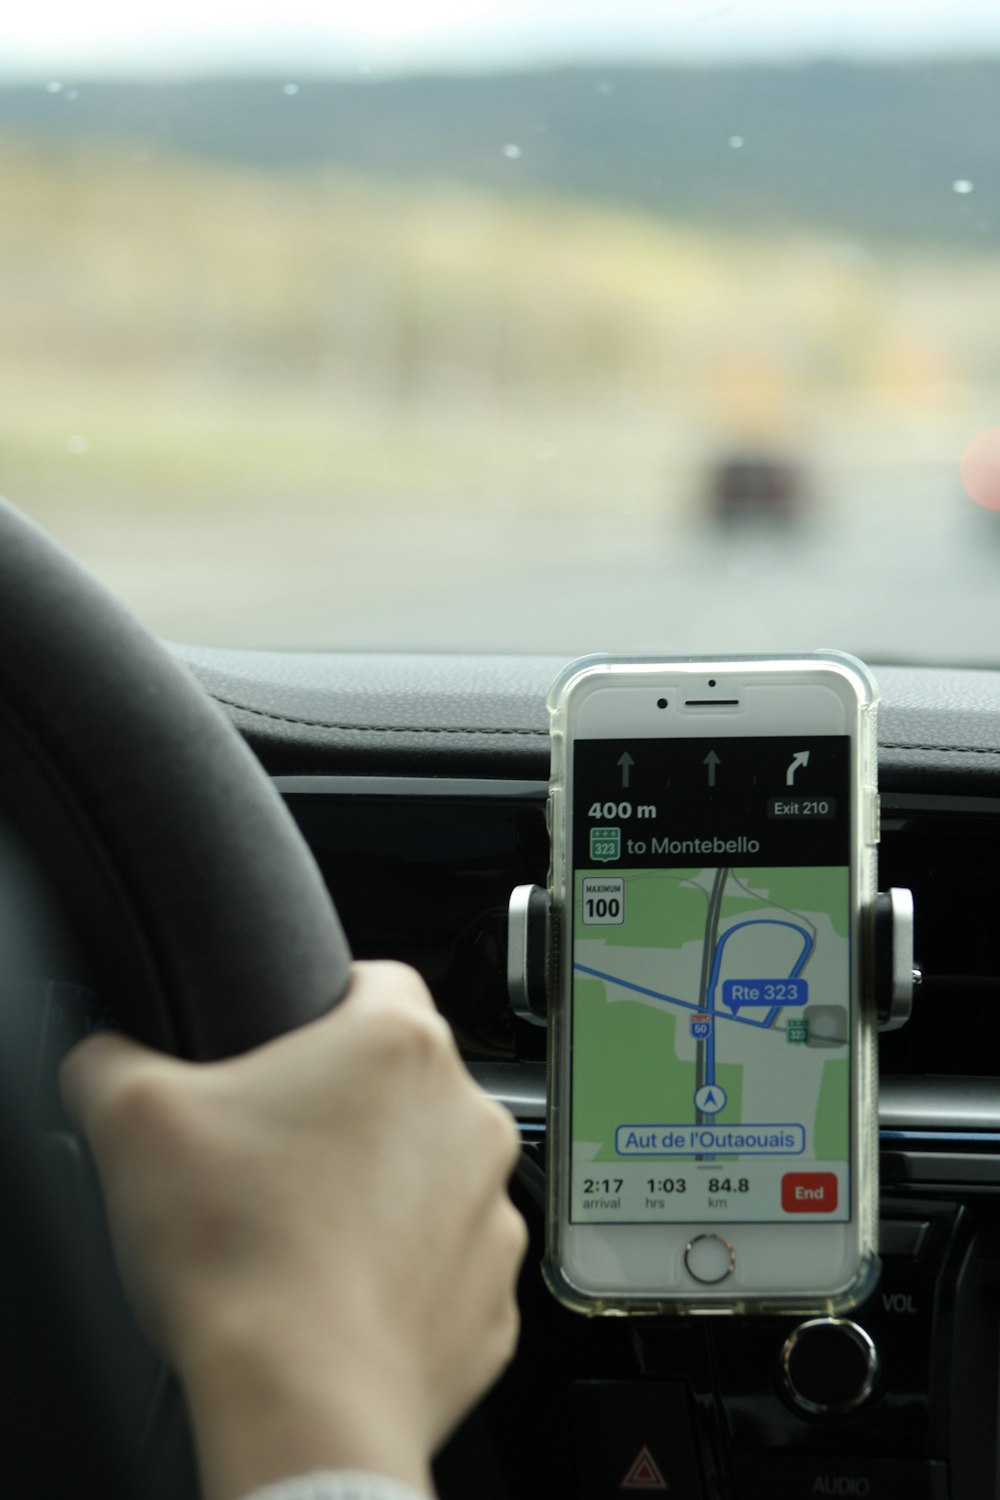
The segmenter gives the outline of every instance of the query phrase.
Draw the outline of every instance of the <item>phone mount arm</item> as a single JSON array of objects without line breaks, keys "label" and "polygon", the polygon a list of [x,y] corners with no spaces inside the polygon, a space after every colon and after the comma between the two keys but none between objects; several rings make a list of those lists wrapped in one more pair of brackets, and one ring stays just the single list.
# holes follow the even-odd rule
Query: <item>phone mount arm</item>
[{"label": "phone mount arm", "polygon": [[914,993],[922,980],[922,972],[914,963],[914,904],[912,892],[904,888],[894,887],[876,896],[873,915],[873,977],[880,1032],[896,1031],[908,1022],[912,1013]]},{"label": "phone mount arm", "polygon": [[[912,892],[902,888],[893,888],[876,896],[872,924],[872,974],[876,997],[879,1031],[899,1030],[911,1017],[914,991],[923,976],[914,963],[914,906]],[[508,988],[513,1012],[518,1018],[537,1026],[547,1026],[548,990],[553,945],[547,891],[536,884],[518,885],[511,894],[508,913]]]}]

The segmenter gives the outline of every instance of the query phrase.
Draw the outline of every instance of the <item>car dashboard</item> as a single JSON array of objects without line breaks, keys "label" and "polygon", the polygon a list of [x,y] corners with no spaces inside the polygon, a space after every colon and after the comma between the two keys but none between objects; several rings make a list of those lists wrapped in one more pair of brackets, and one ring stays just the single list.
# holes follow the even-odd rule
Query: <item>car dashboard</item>
[{"label": "car dashboard", "polygon": [[[906,1495],[915,1500],[977,1500],[997,1492],[1000,1391],[1000,1059],[994,1053],[993,1013],[1000,995],[995,889],[1000,859],[1000,672],[875,666],[881,692],[879,885],[913,891],[918,985],[910,1021],[880,1037],[881,1276],[869,1300],[839,1320],[745,1316],[584,1318],[558,1305],[542,1281],[545,1175],[545,1025],[512,1005],[508,981],[508,901],[515,887],[546,882],[549,854],[545,815],[549,750],[545,694],[562,658],[283,653],[177,648],[173,651],[237,727],[283,795],[327,882],[356,958],[401,958],[422,972],[476,1079],[515,1113],[524,1149],[511,1191],[528,1222],[532,1242],[520,1281],[522,1339],[512,1367],[440,1455],[436,1476],[441,1500],[603,1499],[640,1491],[693,1500]],[[177,1403],[152,1376],[150,1440],[173,1453],[182,1441]]]},{"label": "car dashboard", "polygon": [[440,1495],[609,1497],[640,1490],[696,1497],[911,1496],[968,1500],[995,1492],[1000,1351],[1000,1060],[993,1054],[993,1012],[1000,995],[994,888],[1000,861],[1000,672],[901,667],[875,668],[882,695],[880,888],[910,888],[915,901],[915,953],[921,976],[910,1023],[880,1039],[881,1277],[873,1295],[841,1325],[790,1318],[582,1318],[558,1306],[541,1281],[545,1155],[545,1030],[511,1007],[507,983],[507,902],[514,886],[545,882],[549,852],[544,814],[548,755],[545,692],[562,659],[287,654],[184,649],[177,653],[235,723],[283,793],[323,872],[357,957],[401,957],[422,971],[474,1075],[519,1118],[525,1154],[513,1191],[529,1222],[533,1244],[520,1284],[524,1332],[514,1366],[441,1457]]}]

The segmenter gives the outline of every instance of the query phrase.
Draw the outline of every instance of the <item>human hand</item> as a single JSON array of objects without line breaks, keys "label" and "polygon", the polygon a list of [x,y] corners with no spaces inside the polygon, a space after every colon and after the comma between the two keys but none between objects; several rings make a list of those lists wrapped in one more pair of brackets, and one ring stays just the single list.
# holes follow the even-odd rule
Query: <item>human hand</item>
[{"label": "human hand", "polygon": [[179,1374],[189,1400],[206,1497],[227,1500],[283,1475],[319,1468],[368,1468],[429,1489],[429,1456],[509,1360],[519,1327],[513,1286],[526,1244],[525,1227],[505,1191],[519,1148],[515,1122],[473,1083],[419,976],[399,964],[355,964],[347,998],[330,1015],[242,1056],[213,1064],[189,1064],[158,1054],[119,1034],[101,1033],[73,1051],[62,1068],[63,1097],[95,1153],[123,1280],[146,1332]]}]

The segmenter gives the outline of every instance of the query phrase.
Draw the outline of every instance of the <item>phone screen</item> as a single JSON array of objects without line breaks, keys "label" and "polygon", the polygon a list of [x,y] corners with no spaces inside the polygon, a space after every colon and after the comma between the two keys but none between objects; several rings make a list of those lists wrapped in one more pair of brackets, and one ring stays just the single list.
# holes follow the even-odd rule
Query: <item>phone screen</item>
[{"label": "phone screen", "polygon": [[807,735],[785,738],[578,740],[574,747],[572,820],[573,888],[571,1050],[571,1221],[579,1223],[844,1222],[851,1218],[851,1032],[850,741],[847,736]]}]

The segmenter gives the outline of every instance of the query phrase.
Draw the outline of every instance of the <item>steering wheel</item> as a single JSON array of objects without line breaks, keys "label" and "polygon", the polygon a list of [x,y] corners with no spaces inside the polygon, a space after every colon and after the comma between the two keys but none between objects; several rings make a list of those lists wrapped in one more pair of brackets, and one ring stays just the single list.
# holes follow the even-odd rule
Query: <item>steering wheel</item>
[{"label": "steering wheel", "polygon": [[[235,730],[182,667],[77,563],[24,517],[0,499],[0,815],[30,850],[70,921],[84,928],[100,994],[129,1032],[189,1059],[206,1061],[245,1050],[327,1011],[346,989],[351,954],[319,871],[281,799]],[[8,1222],[31,1222],[22,1257],[13,1269],[0,1259],[0,1276],[26,1276],[37,1299],[27,1323],[50,1366],[92,1382],[92,1363],[80,1363],[78,1343],[100,1329],[83,1330],[62,1284],[71,1271],[52,1243],[67,1227],[52,1228],[49,1205],[23,1209],[33,1176],[6,1120],[0,1120]],[[10,1486],[5,1438],[0,1434],[0,1484],[6,1493],[70,1496],[137,1492],[122,1472],[91,1489],[72,1442],[59,1478]],[[52,1406],[83,1398],[73,1383],[56,1393],[49,1372],[35,1397]],[[60,1414],[51,1410],[37,1419],[51,1459]],[[18,1367],[2,1384],[28,1377],[22,1353]],[[8,1422],[16,1440],[25,1420]]]}]

